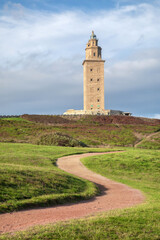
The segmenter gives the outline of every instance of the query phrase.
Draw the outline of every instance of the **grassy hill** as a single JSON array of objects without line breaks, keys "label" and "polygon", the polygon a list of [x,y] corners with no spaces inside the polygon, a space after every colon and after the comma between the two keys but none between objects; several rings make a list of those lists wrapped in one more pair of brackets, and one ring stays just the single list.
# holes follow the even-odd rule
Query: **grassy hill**
[{"label": "grassy hill", "polygon": [[39,146],[27,144],[0,143],[0,213],[42,206],[51,206],[67,202],[71,202],[90,198],[98,193],[97,188],[91,182],[78,178],[72,176],[71,174],[65,173],[56,167],[56,159],[63,156],[87,152],[104,151],[106,149],[77,148],[72,148],[49,146]]},{"label": "grassy hill", "polygon": [[[65,117],[59,116],[25,115],[19,118],[6,118],[0,119],[0,208],[0,212],[10,212],[16,210],[44,206],[49,206],[91,197],[97,193],[97,188],[90,182],[77,178],[58,169],[55,164],[57,158],[67,155],[88,152],[106,151],[107,150],[102,148],[91,148],[91,146],[105,146],[110,147],[107,151],[118,149],[114,146],[125,146],[126,152],[116,155],[98,156],[82,160],[87,167],[103,175],[141,190],[146,196],[146,203],[130,209],[113,211],[85,220],[73,221],[70,223],[63,223],[36,228],[31,231],[27,231],[13,235],[0,236],[0,239],[21,239],[25,240],[34,239],[68,239],[72,240],[85,239],[92,239],[96,240],[101,239],[128,239],[133,240],[137,239],[156,240],[160,240],[159,210],[160,184],[159,180],[160,160],[159,154],[160,144],[160,120],[122,116],[85,116],[81,117],[77,116]],[[80,146],[90,146],[89,148]],[[126,148],[130,146],[135,148]]]},{"label": "grassy hill", "polygon": [[14,240],[28,240],[32,239],[36,240],[41,239],[78,240],[82,239],[91,240],[136,240],[160,240],[160,201],[159,203],[160,195],[160,180],[159,176],[160,164],[160,156],[159,151],[153,150],[131,149],[127,148],[125,152],[114,155],[115,154],[91,157],[83,159],[83,163],[89,168],[102,175],[139,189],[146,195],[146,202],[136,207],[120,210],[111,211],[107,213],[100,214],[97,216],[93,216],[89,218],[81,220],[76,220],[66,223],[51,224],[46,226],[35,227],[27,231],[21,232],[14,235],[8,235],[0,237],[0,239],[7,240],[13,239]]},{"label": "grassy hill", "polygon": [[[160,143],[159,139],[160,135],[160,120],[125,116],[64,116],[66,117],[60,116],[34,115],[24,115],[20,118],[8,118],[0,119],[0,142],[8,142],[29,143],[47,145],[74,146],[135,146],[142,148],[151,148],[160,149]],[[143,140],[143,144],[136,144],[141,142]],[[147,137],[147,141],[148,142],[144,141]],[[154,137],[149,138],[150,135]],[[156,134],[156,137],[152,135]]]}]

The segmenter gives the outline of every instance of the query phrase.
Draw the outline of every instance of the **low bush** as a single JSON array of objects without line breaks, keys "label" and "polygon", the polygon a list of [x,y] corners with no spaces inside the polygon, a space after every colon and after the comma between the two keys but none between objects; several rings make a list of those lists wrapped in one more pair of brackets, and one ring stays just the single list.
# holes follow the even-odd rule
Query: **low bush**
[{"label": "low bush", "polygon": [[72,147],[86,147],[88,146],[84,143],[73,138],[68,135],[65,135],[61,133],[57,132],[54,132],[56,133],[43,135],[40,137],[40,141],[39,139],[37,143],[39,145],[61,146]]}]

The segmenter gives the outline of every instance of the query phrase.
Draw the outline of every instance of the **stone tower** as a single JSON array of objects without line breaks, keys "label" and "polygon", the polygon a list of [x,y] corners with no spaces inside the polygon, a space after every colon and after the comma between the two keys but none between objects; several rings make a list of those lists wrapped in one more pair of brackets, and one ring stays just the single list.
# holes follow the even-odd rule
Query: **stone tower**
[{"label": "stone tower", "polygon": [[101,53],[102,49],[98,44],[98,40],[96,36],[92,30],[92,33],[88,42],[85,49],[86,53],[86,58],[83,62],[84,85],[84,111],[103,112],[105,108],[104,107],[104,64],[105,60],[102,60],[102,56]]},{"label": "stone tower", "polygon": [[63,114],[66,115],[117,115],[131,115],[131,113],[129,112],[125,112],[118,110],[105,110],[104,105],[104,64],[105,60],[102,60],[101,50],[102,52],[102,50],[100,46],[98,46],[98,40],[96,36],[92,30],[92,33],[88,42],[85,49],[86,53],[86,57],[83,63],[84,85],[83,83],[84,89],[84,108],[83,110],[79,110],[69,109]]}]

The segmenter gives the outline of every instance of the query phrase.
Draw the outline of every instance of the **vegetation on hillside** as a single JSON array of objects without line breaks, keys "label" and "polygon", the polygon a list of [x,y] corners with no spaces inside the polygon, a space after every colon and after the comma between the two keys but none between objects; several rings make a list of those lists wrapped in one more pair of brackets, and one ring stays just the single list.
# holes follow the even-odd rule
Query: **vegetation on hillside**
[{"label": "vegetation on hillside", "polygon": [[67,135],[66,135],[58,132],[54,132],[56,133],[43,135],[39,138],[41,139],[37,142],[38,145],[42,145],[57,146],[74,147],[87,147],[87,145],[82,142],[75,139]]},{"label": "vegetation on hillside", "polygon": [[[68,141],[65,146],[86,146],[84,145],[91,146],[133,146],[137,143],[146,138],[147,136],[160,130],[160,121],[158,120],[147,119],[130,117],[126,116],[95,116],[75,117],[71,117],[65,118],[60,116],[24,115],[23,118],[0,119],[0,142],[12,142],[40,144],[53,145],[64,145],[63,142]],[[155,148],[157,148],[157,138],[154,141]],[[69,140],[64,140],[65,137]]]},{"label": "vegetation on hillside", "polygon": [[138,148],[153,149],[158,149],[156,150],[160,149],[160,131],[159,131],[156,133],[152,134],[145,138],[138,144],[137,145]]}]

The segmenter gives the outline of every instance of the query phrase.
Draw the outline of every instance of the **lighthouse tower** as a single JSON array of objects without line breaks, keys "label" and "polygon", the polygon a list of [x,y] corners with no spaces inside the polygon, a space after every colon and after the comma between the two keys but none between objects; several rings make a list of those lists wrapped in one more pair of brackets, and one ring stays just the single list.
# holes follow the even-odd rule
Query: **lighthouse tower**
[{"label": "lighthouse tower", "polygon": [[85,49],[86,55],[85,59],[83,62],[83,74],[84,74],[83,78],[84,83],[83,81],[84,88],[83,86],[84,96],[84,111],[103,112],[105,108],[104,107],[104,64],[105,60],[102,60],[102,49],[98,44],[98,40],[96,36],[92,30],[92,33],[88,42]]},{"label": "lighthouse tower", "polygon": [[117,115],[131,115],[131,113],[129,112],[124,112],[120,110],[105,110],[104,103],[104,64],[105,60],[102,60],[102,49],[98,44],[98,40],[96,36],[92,30],[92,33],[88,42],[86,46],[85,52],[86,54],[85,59],[83,62],[83,82],[84,104],[84,108],[83,110],[79,110],[69,109],[63,114],[66,115]]}]

